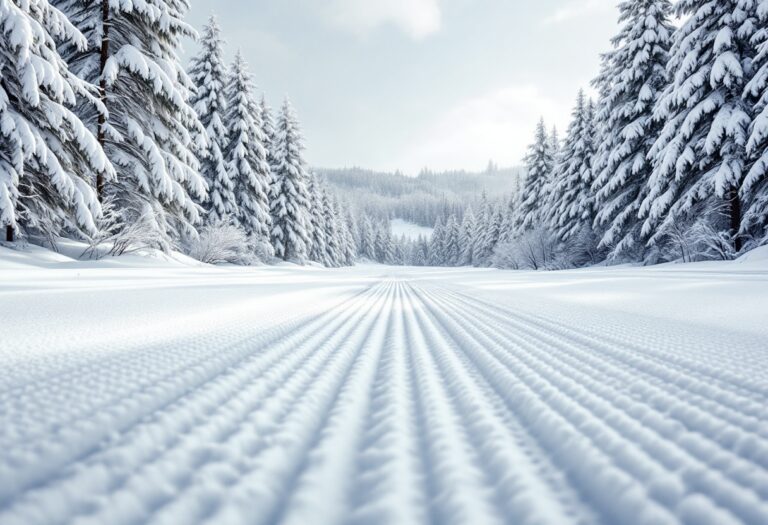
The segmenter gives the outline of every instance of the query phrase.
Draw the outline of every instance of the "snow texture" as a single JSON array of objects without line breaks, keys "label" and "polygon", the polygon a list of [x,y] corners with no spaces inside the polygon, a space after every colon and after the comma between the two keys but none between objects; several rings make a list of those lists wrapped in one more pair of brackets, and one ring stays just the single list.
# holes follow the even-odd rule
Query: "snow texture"
[{"label": "snow texture", "polygon": [[757,250],[741,262],[540,273],[372,266],[324,270],[286,265],[259,269],[191,267],[160,261],[132,265],[130,257],[85,264],[37,249],[30,254],[0,248],[0,317],[4,322],[0,351],[0,518],[2,525],[65,523],[314,523],[470,523],[763,524],[768,522],[768,326],[768,252]]}]

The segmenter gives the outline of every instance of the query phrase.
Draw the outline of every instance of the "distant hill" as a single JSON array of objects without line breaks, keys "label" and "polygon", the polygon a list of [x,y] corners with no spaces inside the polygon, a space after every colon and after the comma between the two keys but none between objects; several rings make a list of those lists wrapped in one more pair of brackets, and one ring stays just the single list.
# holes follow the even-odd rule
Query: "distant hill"
[{"label": "distant hill", "polygon": [[519,167],[513,167],[473,173],[464,171],[438,172],[424,171],[416,177],[406,176],[400,173],[380,172],[358,168],[332,169],[314,169],[315,173],[325,178],[338,195],[362,213],[378,219],[399,218],[427,227],[433,226],[437,217],[455,213],[460,217],[467,204],[477,203],[484,190],[491,200],[507,198],[517,191],[524,169]]}]

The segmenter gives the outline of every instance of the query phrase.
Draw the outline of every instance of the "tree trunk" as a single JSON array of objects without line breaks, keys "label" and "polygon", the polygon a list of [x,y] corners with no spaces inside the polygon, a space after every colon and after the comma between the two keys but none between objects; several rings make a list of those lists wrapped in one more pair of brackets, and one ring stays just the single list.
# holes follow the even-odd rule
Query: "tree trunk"
[{"label": "tree trunk", "polygon": [[[102,33],[100,53],[100,63],[99,72],[100,76],[99,89],[100,100],[106,109],[107,101],[107,86],[104,72],[109,55],[109,0],[102,0]],[[102,148],[106,145],[106,116],[103,112],[99,114],[98,121],[97,139]],[[99,200],[103,200],[103,195],[105,182],[103,173],[98,173],[96,179],[96,188]]]},{"label": "tree trunk", "polygon": [[743,240],[740,235],[741,223],[741,203],[737,186],[730,189],[729,200],[730,226],[734,241],[734,248],[737,254],[743,247]]},{"label": "tree trunk", "polygon": [[14,242],[14,230],[12,226],[7,224],[6,229],[6,241],[9,242]]}]

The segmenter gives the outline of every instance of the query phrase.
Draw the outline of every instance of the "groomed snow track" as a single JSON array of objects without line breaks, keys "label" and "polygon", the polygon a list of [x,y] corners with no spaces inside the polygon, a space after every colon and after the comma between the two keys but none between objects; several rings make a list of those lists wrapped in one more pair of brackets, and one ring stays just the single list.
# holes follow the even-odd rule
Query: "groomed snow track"
[{"label": "groomed snow track", "polygon": [[[621,327],[607,327],[599,338],[594,330],[486,301],[432,282],[391,278],[379,282],[330,309],[290,321],[243,340],[224,340],[218,348],[202,344],[110,354],[75,365],[41,361],[21,378],[6,372],[0,380],[0,525],[153,523],[314,524],[571,524],[767,524],[768,520],[768,381],[764,356],[743,348],[740,359],[721,359],[715,351],[664,344],[664,335],[649,336],[647,348],[622,342]],[[745,375],[744,359],[755,361]]]}]

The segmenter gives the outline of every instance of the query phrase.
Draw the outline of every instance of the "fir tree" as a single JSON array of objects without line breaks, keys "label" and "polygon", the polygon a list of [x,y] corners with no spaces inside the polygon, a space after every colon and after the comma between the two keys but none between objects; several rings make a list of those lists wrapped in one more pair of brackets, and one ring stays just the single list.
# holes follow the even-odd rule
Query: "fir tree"
[{"label": "fir tree", "polygon": [[325,265],[329,265],[329,261],[327,255],[327,233],[326,218],[324,210],[324,206],[319,183],[315,174],[311,173],[308,178],[309,212],[309,219],[307,222],[307,232],[310,240],[308,254],[310,260]]},{"label": "fir tree", "polygon": [[326,187],[323,185],[320,192],[320,198],[321,206],[324,216],[326,247],[326,260],[328,265],[332,267],[338,267],[342,265],[343,261],[343,240],[341,237],[341,232],[334,202]]},{"label": "fir tree", "polygon": [[271,235],[276,255],[282,259],[303,261],[307,256],[309,241],[307,233],[307,222],[309,218],[309,197],[307,187],[307,174],[303,157],[303,145],[301,132],[297,118],[290,102],[287,98],[283,105],[277,124],[275,136],[274,158],[275,164],[273,175],[274,179],[271,189],[270,198],[272,221],[272,231]]},{"label": "fir tree", "polygon": [[525,158],[526,174],[520,197],[520,207],[518,211],[517,224],[518,230],[527,230],[541,226],[543,221],[542,212],[542,203],[546,200],[548,187],[554,164],[554,158],[551,138],[547,134],[543,118],[537,126],[534,142],[529,147],[528,153]]},{"label": "fir tree", "polygon": [[195,150],[203,146],[202,142],[194,142],[189,130],[198,133],[203,129],[188,100],[193,84],[182,68],[177,53],[182,39],[196,36],[191,28],[182,20],[189,5],[180,0],[157,0],[153,2],[112,2],[93,0],[53,0],[86,37],[86,46],[67,44],[61,46],[62,54],[79,77],[99,87],[99,95],[105,111],[94,111],[89,104],[81,104],[76,111],[102,145],[119,176],[113,180],[103,174],[97,174],[96,187],[101,197],[117,211],[117,229],[125,231],[129,226],[139,222],[147,224],[160,247],[166,249],[181,235],[196,235],[194,226],[200,219],[197,202],[205,198],[205,184],[199,173]]},{"label": "fir tree", "polygon": [[599,140],[595,158],[595,179],[594,186],[598,211],[595,223],[605,230],[600,245],[612,249],[613,256],[626,255],[636,259],[641,258],[645,240],[641,234],[640,207],[648,192],[648,184],[652,171],[652,164],[647,156],[660,131],[660,123],[653,121],[653,111],[660,94],[667,84],[666,70],[673,31],[670,20],[672,6],[670,0],[625,0],[619,4],[621,29],[613,40],[614,50],[604,55],[602,71],[594,83],[601,95],[596,116]]},{"label": "fir tree", "polygon": [[97,198],[86,177],[95,174],[112,177],[114,172],[96,138],[72,110],[78,95],[93,112],[98,112],[98,104],[88,85],[71,73],[56,49],[55,41],[65,41],[76,50],[86,48],[87,42],[81,33],[68,22],[64,15],[43,0],[35,2],[15,2],[0,0],[0,131],[0,225],[4,239],[12,243],[19,232],[37,233],[49,237],[60,234],[65,227],[88,235],[96,233],[95,218],[100,217],[101,211]]},{"label": "fir tree", "polygon": [[225,125],[225,117],[227,110],[225,86],[226,82],[226,74],[223,59],[223,45],[217,20],[212,16],[204,30],[199,54],[192,59],[190,74],[197,88],[192,100],[193,106],[205,130],[205,141],[207,146],[201,153],[201,172],[207,183],[209,190],[206,205],[209,223],[227,222],[238,216],[239,210],[234,192],[235,186],[223,154],[229,145],[228,131]]},{"label": "fir tree", "polygon": [[429,264],[432,266],[442,266],[445,262],[445,255],[443,251],[444,247],[445,229],[442,217],[439,216],[435,224],[429,244]]},{"label": "fir tree", "polygon": [[754,237],[760,245],[768,242],[768,5],[759,13],[760,17],[760,27],[753,40],[757,46],[758,54],[755,59],[753,75],[746,87],[745,100],[752,106],[754,115],[746,148],[750,166],[741,189],[741,197],[745,204],[745,208],[741,232],[746,237]]},{"label": "fir tree", "polygon": [[479,256],[476,261],[476,265],[484,266],[488,264],[500,239],[502,224],[504,220],[504,213],[501,206],[495,206],[488,214],[489,220],[482,236],[480,243],[481,247]]},{"label": "fir tree", "polygon": [[375,233],[370,218],[366,215],[363,219],[361,226],[360,237],[360,255],[371,260],[376,260],[375,243]]},{"label": "fir tree", "polygon": [[479,266],[484,264],[485,252],[485,239],[486,233],[490,226],[493,216],[493,212],[492,208],[488,202],[487,195],[483,192],[479,206],[480,212],[477,218],[473,238],[472,252],[473,266]]},{"label": "fir tree", "polygon": [[231,69],[227,91],[228,112],[225,119],[230,139],[224,153],[230,178],[234,186],[234,196],[238,211],[237,221],[246,233],[262,242],[268,241],[271,224],[268,196],[271,174],[264,142],[260,109],[253,99],[253,82],[247,71],[247,66],[238,50]]},{"label": "fir tree", "polygon": [[550,197],[548,201],[548,221],[552,229],[563,242],[575,237],[584,227],[591,228],[594,217],[594,198],[591,188],[594,181],[592,170],[594,126],[593,106],[586,98],[584,92],[580,90],[572,115],[572,119],[553,177]]},{"label": "fir tree", "polygon": [[461,232],[459,244],[461,251],[459,262],[462,266],[467,265],[471,266],[473,263],[473,242],[476,226],[476,220],[472,209],[470,206],[465,212],[463,221],[461,227]]},{"label": "fir tree", "polygon": [[264,95],[262,95],[259,105],[259,111],[261,119],[263,136],[263,142],[267,155],[267,160],[270,167],[270,172],[273,176],[276,167],[275,150],[275,128],[274,121],[271,109],[267,103]]},{"label": "fir tree", "polygon": [[442,253],[443,257],[443,264],[447,266],[456,266],[460,264],[461,249],[460,240],[460,226],[457,221],[456,216],[452,214],[446,222]]},{"label": "fir tree", "polygon": [[666,123],[650,152],[655,161],[648,194],[641,207],[641,213],[645,219],[642,235],[650,235],[651,243],[656,243],[669,229],[694,216],[712,215],[711,225],[720,229],[720,209],[724,208],[725,224],[721,227],[733,236],[734,250],[739,251],[743,243],[738,233],[741,229],[742,205],[739,195],[748,163],[746,148],[753,109],[743,97],[756,52],[752,40],[757,26],[757,3],[753,0],[680,0],[675,6],[676,15],[687,19],[675,34],[668,65],[671,82],[661,96],[654,117]]}]

